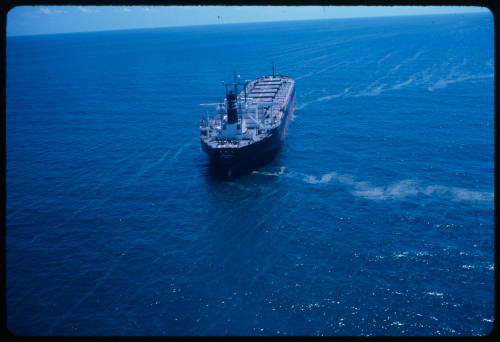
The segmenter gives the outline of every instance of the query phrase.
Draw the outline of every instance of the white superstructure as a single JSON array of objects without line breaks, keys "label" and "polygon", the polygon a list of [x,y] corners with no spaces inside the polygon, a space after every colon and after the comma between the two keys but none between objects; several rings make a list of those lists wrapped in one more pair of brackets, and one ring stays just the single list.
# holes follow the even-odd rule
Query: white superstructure
[{"label": "white superstructure", "polygon": [[[226,97],[223,103],[207,104],[202,105],[216,108],[211,118],[207,109],[207,119],[203,118],[200,126],[202,142],[213,148],[222,147],[242,147],[259,141],[265,138],[276,128],[280,126],[290,103],[290,98],[294,89],[295,81],[287,76],[274,75],[272,76],[264,76],[250,82],[236,82],[229,84],[224,84],[226,88],[231,85],[235,85],[235,94],[238,85],[244,85],[243,90],[238,94],[234,103]],[[235,122],[228,119],[228,111],[235,107],[237,114],[237,119],[231,119]]]}]

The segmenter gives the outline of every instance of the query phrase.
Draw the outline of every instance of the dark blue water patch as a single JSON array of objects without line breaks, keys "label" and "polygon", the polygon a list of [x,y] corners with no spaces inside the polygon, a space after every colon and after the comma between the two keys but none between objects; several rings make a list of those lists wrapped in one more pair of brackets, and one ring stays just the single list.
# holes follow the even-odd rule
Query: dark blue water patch
[{"label": "dark blue water patch", "polygon": [[[489,334],[494,324],[494,199],[493,22],[490,14],[351,19],[173,28],[7,38],[7,167],[6,297],[8,329],[17,335],[324,335],[468,336]],[[278,72],[296,79],[297,102],[282,150],[265,166],[233,180],[215,180],[199,142],[198,122],[207,113],[199,104],[215,102],[222,94],[218,83],[236,71],[246,80],[270,73],[272,60]]]}]

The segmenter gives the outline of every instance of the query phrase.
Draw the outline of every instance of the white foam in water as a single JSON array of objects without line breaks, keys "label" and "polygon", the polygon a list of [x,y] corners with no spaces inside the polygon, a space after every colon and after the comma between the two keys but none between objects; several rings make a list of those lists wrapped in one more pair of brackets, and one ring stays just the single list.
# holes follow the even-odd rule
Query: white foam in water
[{"label": "white foam in water", "polygon": [[336,94],[331,95],[323,97],[317,99],[317,101],[323,101],[328,100],[333,98],[337,98],[343,96],[344,96],[349,92],[349,88],[345,88],[343,92]]},{"label": "white foam in water", "polygon": [[299,80],[304,78],[323,73],[328,70],[334,67],[345,63],[334,63],[336,64],[331,64],[323,68],[316,71],[312,71],[303,75],[296,77],[295,80]]},{"label": "white foam in water", "polygon": [[415,54],[415,55],[404,60],[400,63],[393,67],[389,72],[389,74],[391,74],[397,71],[401,67],[404,65],[411,63],[417,59],[422,53],[422,51],[420,51]]},{"label": "white foam in water", "polygon": [[351,194],[357,197],[374,200],[397,200],[420,195],[446,197],[453,201],[484,202],[491,202],[494,198],[494,193],[477,191],[456,187],[450,187],[439,185],[421,185],[418,181],[409,179],[403,180],[384,186],[378,186],[366,181],[357,181],[352,175],[340,174],[336,172],[330,172],[322,175],[321,177],[293,172],[284,173],[286,167],[282,166],[279,172],[254,171],[253,173],[270,176],[279,176],[284,175],[293,178],[300,178],[305,182],[311,184],[326,184],[335,181],[350,188]]},{"label": "white foam in water", "polygon": [[455,187],[449,187],[438,185],[433,185],[423,186],[417,181],[408,179],[384,186],[377,186],[365,181],[356,181],[354,177],[347,175],[340,175],[335,172],[323,174],[320,178],[312,175],[303,175],[302,178],[306,183],[313,184],[323,184],[328,183],[334,180],[351,188],[351,192],[354,196],[374,200],[396,200],[421,195],[425,195],[429,196],[436,195],[440,197],[448,197],[453,201],[484,202],[493,201],[495,195],[491,192],[484,192]]},{"label": "white foam in water", "polygon": [[404,180],[397,183],[388,186],[385,192],[389,198],[403,198],[409,196],[414,196],[418,195],[419,191],[417,188],[416,182],[411,180]]},{"label": "white foam in water", "polygon": [[283,174],[286,167],[285,166],[281,166],[279,172],[275,172],[257,171],[253,171],[254,174],[257,174],[269,176],[279,176]]},{"label": "white foam in water", "polygon": [[305,107],[309,104],[311,103],[309,102],[304,103],[299,104],[294,108],[297,110],[303,109]]},{"label": "white foam in water", "polygon": [[376,96],[384,92],[391,90],[398,90],[412,83],[417,80],[416,75],[410,75],[409,79],[403,82],[397,83],[391,86],[390,84],[383,83],[375,87],[379,82],[387,77],[392,72],[390,71],[386,75],[377,80],[368,86],[368,87],[354,95],[354,97],[371,96]]},{"label": "white foam in water", "polygon": [[431,68],[427,68],[420,72],[421,76],[420,80],[419,78],[419,82],[420,84],[424,84],[428,82],[432,77],[432,72]]},{"label": "white foam in water", "polygon": [[310,76],[314,74],[314,72],[309,72],[309,73],[299,76],[295,78],[296,81]]},{"label": "white foam in water", "polygon": [[196,139],[191,140],[191,141],[184,144],[180,147],[176,153],[172,158],[171,161],[175,161],[179,155],[184,149],[184,148],[193,144],[193,143],[198,140]]},{"label": "white foam in water", "polygon": [[[296,106],[296,109],[300,110],[311,104],[318,102],[326,101],[327,100],[340,97],[344,97],[348,94],[349,88],[345,88],[343,92],[336,94],[331,95],[318,98],[311,101],[302,103]],[[293,122],[293,118],[292,116],[292,120]]]},{"label": "white foam in water", "polygon": [[157,161],[152,164],[151,165],[148,169],[153,168],[162,163],[168,155],[169,154],[171,150],[167,150]]},{"label": "white foam in water", "polygon": [[[135,184],[145,173],[164,162],[164,161],[173,149],[169,149],[156,161],[148,165],[146,161],[143,162],[138,172],[127,182],[126,187]],[[192,145],[195,139],[191,139],[187,138],[188,139],[184,139],[179,148],[173,157],[168,161],[170,162],[175,161],[179,154],[183,151],[185,147]],[[149,146],[148,150],[151,148]]]},{"label": "white foam in water", "polygon": [[482,192],[473,191],[469,190],[460,188],[451,188],[450,191],[452,195],[454,200],[459,201],[492,201],[494,197],[494,193]]},{"label": "white foam in water", "polygon": [[429,91],[433,91],[436,89],[444,88],[450,84],[462,82],[464,81],[477,79],[492,78],[494,77],[494,74],[489,74],[469,75],[465,74],[457,77],[453,77],[453,73],[451,72],[447,77],[443,79],[443,78],[440,79],[431,86],[427,88]]},{"label": "white foam in water", "polygon": [[131,179],[127,184],[127,186],[134,183],[148,171],[163,162],[166,157],[167,157],[171,150],[167,150],[158,160],[153,163],[149,165],[146,165],[146,162],[143,162],[139,171],[136,175],[136,176]]},{"label": "white foam in water", "polygon": [[393,52],[389,53],[380,59],[377,63],[378,64],[382,63],[383,61],[390,57],[393,53],[391,53]]},{"label": "white foam in water", "polygon": [[400,83],[397,84],[392,87],[393,90],[396,90],[401,88],[412,83],[415,80],[414,76],[411,76],[407,81]]},{"label": "white foam in water", "polygon": [[[473,75],[465,74],[459,74],[457,71],[458,66],[453,66],[446,77],[439,79],[428,87],[429,82],[433,75],[430,73],[428,68],[416,74],[411,75],[406,81],[396,83],[392,85],[387,83],[381,83],[382,80],[386,80],[391,75],[397,72],[401,67],[414,61],[424,52],[419,50],[415,55],[404,60],[392,68],[383,76],[371,83],[364,89],[356,93],[350,92],[351,87],[345,88],[343,92],[317,98],[311,101],[302,103],[297,105],[296,109],[300,110],[314,103],[329,100],[336,98],[356,97],[377,96],[384,92],[394,90],[398,90],[411,84],[424,85],[430,91],[446,87],[450,84],[462,82],[475,79],[494,78],[494,73]],[[316,72],[311,72],[296,79],[312,76],[310,75],[321,73],[329,69],[334,66],[329,66]],[[393,54],[389,53],[377,62],[380,63]],[[441,68],[448,68],[451,63],[445,62]]]},{"label": "white foam in water", "polygon": [[368,96],[374,96],[378,95],[384,91],[384,86],[387,84],[382,84],[377,87],[369,87],[355,95],[355,97]]},{"label": "white foam in water", "polygon": [[307,175],[304,177],[304,181],[311,184],[319,184],[326,183],[330,182],[333,177],[337,176],[336,172],[331,172],[333,173],[326,174],[324,175],[319,179],[314,176]]},{"label": "white foam in water", "polygon": [[446,187],[438,185],[431,185],[421,189],[421,191],[426,195],[431,195],[435,193],[439,195],[445,194],[448,190]]},{"label": "white foam in water", "polygon": [[367,188],[359,190],[354,190],[353,189],[352,194],[358,197],[363,197],[363,198],[376,200],[381,199],[385,199],[386,197],[384,193],[384,189],[381,187],[367,187]]},{"label": "white foam in water", "polygon": [[[411,75],[406,81],[397,83],[391,86],[390,84],[384,83],[380,84],[382,80],[385,80],[397,71],[403,66],[411,63],[417,59],[424,51],[418,51],[415,55],[404,60],[389,70],[386,74],[370,84],[365,89],[360,91],[354,95],[351,96],[355,97],[372,96],[376,96],[384,92],[391,90],[398,90],[412,83],[417,80],[416,75]],[[384,57],[377,63],[379,63],[387,58],[392,54],[389,54]],[[423,72],[422,71],[422,75],[425,76]],[[344,94],[345,97],[348,94]]]},{"label": "white foam in water", "polygon": [[[371,83],[364,89],[354,94],[350,93],[351,87],[345,88],[343,92],[317,98],[311,101],[302,103],[297,105],[296,109],[300,110],[311,104],[336,98],[373,96],[376,96],[384,92],[391,90],[398,90],[419,80],[416,76],[416,74],[412,75],[405,81],[391,85],[386,83],[379,83],[384,79],[393,74],[403,66],[413,62],[421,55],[423,51],[419,51],[415,55],[404,60],[389,70],[385,75]],[[298,77],[297,79],[308,77],[312,75],[321,73],[336,65],[332,65],[315,72],[311,72],[305,75]],[[422,81],[424,82],[428,81],[429,75],[425,73],[429,70],[427,69],[422,72]],[[377,62],[379,63],[392,55],[392,53],[390,53]]]}]

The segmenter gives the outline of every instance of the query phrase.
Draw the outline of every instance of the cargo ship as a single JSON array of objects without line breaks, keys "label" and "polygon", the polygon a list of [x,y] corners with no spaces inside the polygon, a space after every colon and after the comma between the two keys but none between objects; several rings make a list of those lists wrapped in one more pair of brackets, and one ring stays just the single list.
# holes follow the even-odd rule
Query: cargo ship
[{"label": "cargo ship", "polygon": [[[200,120],[200,138],[203,151],[207,153],[212,167],[229,177],[243,171],[259,167],[273,159],[276,154],[280,149],[284,140],[290,118],[293,114],[295,102],[295,82],[291,77],[274,74],[274,63],[272,75],[263,76],[251,81],[241,81],[239,76],[234,75],[234,83],[221,82],[226,89],[224,102],[200,105],[212,108],[206,110],[206,117]],[[238,87],[242,88],[238,94]]]}]

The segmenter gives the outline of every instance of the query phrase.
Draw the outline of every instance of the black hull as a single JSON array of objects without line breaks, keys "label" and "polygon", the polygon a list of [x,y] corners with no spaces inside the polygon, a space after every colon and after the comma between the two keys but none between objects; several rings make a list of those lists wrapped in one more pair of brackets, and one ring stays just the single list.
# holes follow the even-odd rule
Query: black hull
[{"label": "black hull", "polygon": [[201,141],[201,145],[203,149],[207,154],[210,160],[210,166],[215,173],[227,176],[235,176],[260,167],[271,161],[280,149],[284,141],[290,118],[293,114],[295,99],[295,90],[293,90],[290,101],[285,109],[283,120],[281,125],[273,130],[268,137],[258,142],[239,148],[213,148]]}]

